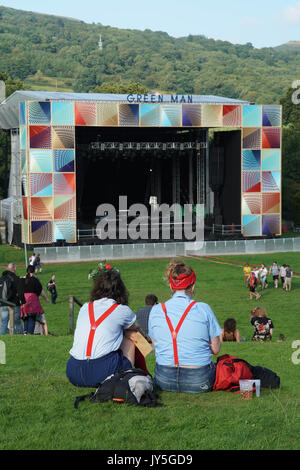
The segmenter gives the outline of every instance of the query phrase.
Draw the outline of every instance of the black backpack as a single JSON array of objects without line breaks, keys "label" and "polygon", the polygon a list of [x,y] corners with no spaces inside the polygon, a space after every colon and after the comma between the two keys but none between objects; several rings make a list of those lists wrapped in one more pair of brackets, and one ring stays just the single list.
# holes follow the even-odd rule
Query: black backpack
[{"label": "black backpack", "polygon": [[250,366],[250,369],[253,375],[254,380],[255,379],[260,379],[261,381],[261,388],[278,389],[280,386],[280,377],[273,371],[267,368],[260,366]]},{"label": "black backpack", "polygon": [[13,281],[9,275],[5,275],[0,278],[0,298],[3,300],[9,301],[10,297],[11,298],[13,291]]},{"label": "black backpack", "polygon": [[[77,410],[80,401],[84,401],[87,397],[92,403],[112,401],[116,403],[125,403],[131,405],[150,407],[162,406],[162,404],[158,403],[158,395],[153,390],[153,384],[152,377],[143,370],[134,368],[131,369],[120,371],[109,377],[103,382],[99,386],[96,391],[88,394],[76,397],[74,406]],[[130,385],[133,383],[132,379],[136,382],[140,382],[140,387],[141,396],[135,392],[133,392]]]}]

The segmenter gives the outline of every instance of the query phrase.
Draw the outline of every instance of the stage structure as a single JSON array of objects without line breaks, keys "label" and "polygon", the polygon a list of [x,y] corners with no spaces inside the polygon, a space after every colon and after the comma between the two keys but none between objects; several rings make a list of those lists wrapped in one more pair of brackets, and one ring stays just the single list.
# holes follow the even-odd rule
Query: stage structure
[{"label": "stage structure", "polygon": [[17,91],[0,105],[0,127],[12,133],[12,157],[8,199],[22,200],[23,214],[22,241],[32,245],[56,243],[60,240],[76,245],[78,226],[93,226],[97,206],[102,203],[116,204],[119,195],[128,195],[128,203],[149,203],[149,198],[156,198],[158,203],[203,203],[206,215],[212,222],[240,225],[243,237],[260,237],[281,234],[281,107],[276,105],[257,105],[242,101],[213,96],[177,95],[115,95]]}]

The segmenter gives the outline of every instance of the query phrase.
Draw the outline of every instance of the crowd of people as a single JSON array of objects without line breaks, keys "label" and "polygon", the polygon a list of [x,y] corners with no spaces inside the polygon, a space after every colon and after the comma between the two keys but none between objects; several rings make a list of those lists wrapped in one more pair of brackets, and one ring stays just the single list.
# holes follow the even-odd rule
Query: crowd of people
[{"label": "crowd of people", "polygon": [[284,264],[280,266],[278,264],[275,260],[269,268],[269,270],[265,264],[263,264],[259,267],[256,266],[250,267],[247,262],[243,268],[244,282],[246,287],[249,288],[250,295],[250,299],[256,298],[257,300],[262,296],[257,291],[257,289],[261,288],[261,291],[269,287],[268,276],[272,276],[273,284],[274,288],[279,288],[279,278],[280,280],[282,289],[288,292],[290,292],[292,288],[292,284],[293,272],[290,265]]},{"label": "crowd of people", "polygon": [[[10,305],[13,306],[13,322],[14,334],[22,334],[27,335],[39,334],[48,336],[49,332],[45,312],[40,301],[41,297],[46,303],[50,303],[40,280],[36,274],[43,272],[39,254],[34,253],[29,259],[29,263],[24,276],[18,276],[16,273],[16,265],[13,263],[9,263],[0,280],[0,295],[1,299],[7,302],[7,306],[3,303],[0,307],[0,335],[4,335],[9,333],[10,319]],[[46,290],[50,291],[52,304],[56,304],[57,293],[55,275],[54,273],[46,286]]]},{"label": "crowd of people", "polygon": [[[223,342],[243,342],[235,318],[227,318],[222,329],[210,305],[193,300],[196,290],[196,272],[182,260],[172,260],[166,268],[165,279],[171,291],[171,298],[161,303],[156,295],[148,294],[145,299],[145,306],[134,313],[129,306],[129,294],[118,270],[107,264],[95,271],[94,283],[89,302],[85,303],[79,311],[73,342],[66,368],[66,375],[73,385],[81,387],[96,387],[108,377],[121,370],[134,367],[143,369],[148,373],[145,359],[136,345],[136,333],[140,332],[152,346],[155,356],[154,382],[162,390],[178,392],[201,393],[211,391],[215,380],[216,366],[212,356],[218,355]],[[49,300],[36,273],[42,270],[41,264],[35,258],[31,258],[24,277],[17,277],[15,264],[9,263],[1,278],[10,278],[10,293],[9,300],[14,303],[14,319],[15,333],[34,334],[38,325],[46,335],[48,331],[45,313],[40,301],[41,296],[47,303]],[[251,269],[248,264],[244,267],[245,284],[253,295],[257,294],[256,287],[251,289],[251,279],[255,277],[262,290],[268,287],[268,275],[272,274],[275,289],[280,277],[283,288],[290,290],[289,266],[283,265],[284,271],[275,261],[269,269],[263,263],[260,269]],[[253,341],[267,341],[272,339],[274,325],[263,307],[258,306],[250,311],[250,323],[253,328]],[[1,317],[1,334],[8,333],[9,308],[3,305],[0,309]],[[51,293],[51,301],[55,305],[57,296],[55,276],[54,273],[45,288]]]}]

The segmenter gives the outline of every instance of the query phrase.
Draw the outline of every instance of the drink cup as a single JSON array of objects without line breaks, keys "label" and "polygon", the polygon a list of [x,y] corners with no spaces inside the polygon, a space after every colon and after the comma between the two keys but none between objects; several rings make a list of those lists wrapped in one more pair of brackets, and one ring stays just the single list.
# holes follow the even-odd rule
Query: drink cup
[{"label": "drink cup", "polygon": [[255,383],[256,395],[256,397],[260,397],[260,391],[261,381],[259,380],[254,380],[253,383]]},{"label": "drink cup", "polygon": [[240,391],[240,395],[242,399],[248,400],[252,399],[253,391],[253,380],[241,380],[239,381]]}]

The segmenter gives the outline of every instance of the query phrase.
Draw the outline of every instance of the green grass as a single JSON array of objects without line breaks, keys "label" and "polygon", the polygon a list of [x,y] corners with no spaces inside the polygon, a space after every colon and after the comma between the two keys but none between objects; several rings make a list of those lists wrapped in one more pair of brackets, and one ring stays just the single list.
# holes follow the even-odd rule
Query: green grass
[{"label": "green grass", "polygon": [[[293,279],[293,290],[289,293],[273,288],[272,282],[259,301],[249,300],[249,295],[243,284],[242,270],[238,263],[222,264],[211,260],[191,258],[187,260],[197,273],[197,287],[194,299],[207,302],[213,309],[221,325],[228,316],[234,316],[237,320],[240,333],[248,340],[239,344],[229,343],[222,345],[221,354],[228,353],[244,358],[254,365],[262,365],[272,369],[280,376],[282,387],[278,390],[262,390],[261,397],[248,402],[241,400],[239,395],[226,392],[215,392],[199,395],[159,393],[165,407],[150,409],[115,405],[111,403],[99,404],[81,403],[77,411],[73,407],[75,396],[90,392],[90,389],[78,389],[70,384],[65,375],[65,369],[73,339],[69,332],[68,295],[73,294],[82,302],[88,300],[92,282],[87,279],[88,272],[96,263],[46,265],[39,277],[45,287],[52,273],[56,274],[58,293],[57,305],[44,304],[49,328],[56,336],[6,336],[1,338],[6,344],[6,365],[0,365],[0,449],[42,449],[59,450],[63,449],[138,450],[250,449],[257,450],[282,449],[299,450],[300,418],[300,366],[292,363],[292,342],[300,338],[299,306],[300,302],[299,278]],[[118,267],[130,293],[130,306],[135,311],[144,304],[145,294],[155,293],[161,302],[169,297],[169,290],[162,279],[168,259],[155,260],[111,262]],[[273,341],[265,344],[251,342],[252,330],[249,318],[250,309],[257,304],[264,306],[275,324]],[[221,258],[259,264],[263,262],[270,265],[275,257],[279,264],[289,263],[295,271],[300,271],[300,253],[284,253],[273,255],[232,256]],[[24,273],[24,254],[21,250],[0,246],[0,256],[1,268],[10,260],[17,262],[19,276]],[[154,355],[149,355],[147,361],[150,372],[154,370]],[[286,342],[277,342],[280,332],[286,336]]]}]

